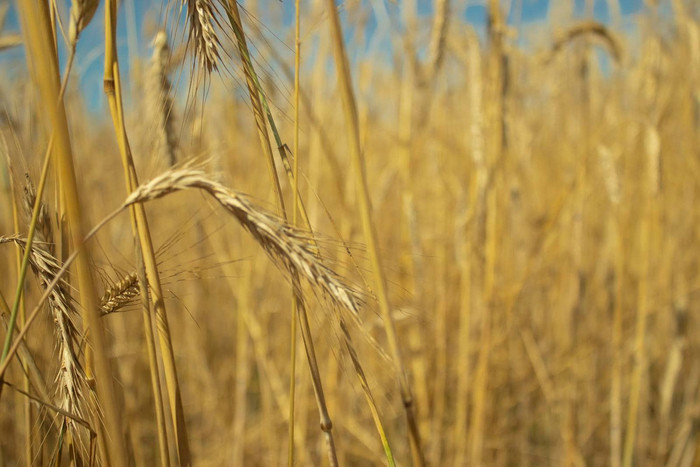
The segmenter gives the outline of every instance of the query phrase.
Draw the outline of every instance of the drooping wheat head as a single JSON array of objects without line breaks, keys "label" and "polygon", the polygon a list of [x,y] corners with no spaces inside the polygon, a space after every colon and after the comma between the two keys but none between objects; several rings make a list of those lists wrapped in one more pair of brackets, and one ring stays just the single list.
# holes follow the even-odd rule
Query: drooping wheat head
[{"label": "drooping wheat head", "polygon": [[194,44],[194,53],[201,66],[209,73],[217,69],[220,59],[220,49],[221,45],[215,30],[216,21],[215,12],[216,8],[210,0],[183,0],[186,2],[189,27],[189,36],[188,41]]},{"label": "drooping wheat head", "polygon": [[184,167],[168,171],[142,185],[129,196],[124,204],[126,206],[159,198],[173,192],[194,188],[203,190],[215,198],[217,202],[234,216],[278,266],[287,273],[295,272],[304,277],[314,288],[316,292],[321,292],[342,309],[349,311],[354,320],[358,318],[363,302],[361,293],[344,283],[339,275],[319,261],[316,252],[316,248],[312,242],[311,234],[291,226],[279,218],[254,205],[244,196],[207,177],[204,172],[190,167]]}]

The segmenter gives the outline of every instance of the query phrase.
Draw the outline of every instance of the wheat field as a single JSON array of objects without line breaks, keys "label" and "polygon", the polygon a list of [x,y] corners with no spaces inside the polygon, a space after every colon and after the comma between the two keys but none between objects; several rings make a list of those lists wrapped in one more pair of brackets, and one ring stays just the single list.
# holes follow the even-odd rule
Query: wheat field
[{"label": "wheat field", "polygon": [[696,0],[561,0],[546,3],[542,19],[526,18],[535,1],[453,0],[383,2],[184,0],[137,2],[133,0],[19,0],[0,3],[0,394],[0,465],[218,465],[611,466],[700,466],[700,18]]}]

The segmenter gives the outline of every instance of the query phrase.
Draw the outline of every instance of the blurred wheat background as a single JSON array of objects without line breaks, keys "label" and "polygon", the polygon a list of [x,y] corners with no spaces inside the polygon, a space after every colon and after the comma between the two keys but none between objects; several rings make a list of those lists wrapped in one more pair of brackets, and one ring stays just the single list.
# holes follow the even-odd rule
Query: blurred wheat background
[{"label": "blurred wheat background", "polygon": [[0,3],[0,342],[0,465],[165,465],[700,466],[700,4],[694,0],[637,1],[598,0],[545,2],[541,19],[526,19],[535,2],[450,0],[250,2],[227,0],[116,1],[22,0]]}]

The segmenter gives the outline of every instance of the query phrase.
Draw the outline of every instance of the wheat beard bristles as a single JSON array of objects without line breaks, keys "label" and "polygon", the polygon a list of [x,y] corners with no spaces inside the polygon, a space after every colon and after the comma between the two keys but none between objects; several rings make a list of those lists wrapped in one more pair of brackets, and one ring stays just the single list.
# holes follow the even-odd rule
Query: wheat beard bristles
[{"label": "wheat beard bristles", "polygon": [[214,7],[210,0],[186,0],[188,19],[190,25],[189,34],[189,40],[194,41],[195,47],[195,55],[199,60],[201,64],[209,73],[217,68],[219,60],[219,48],[220,44],[215,32],[214,25],[215,20],[214,13]]},{"label": "wheat beard bristles", "polygon": [[[48,299],[49,307],[57,330],[61,368],[57,376],[57,380],[61,393],[59,406],[67,412],[82,418],[84,414],[82,409],[83,391],[83,383],[87,380],[84,371],[74,350],[80,340],[80,335],[73,321],[73,317],[78,316],[72,304],[68,290],[69,286],[62,278],[51,292]],[[54,279],[61,267],[58,261],[47,251],[38,244],[34,244],[28,259],[39,280],[41,286],[44,290]],[[6,237],[0,235],[0,244],[7,243],[16,243],[24,250],[26,246],[26,240],[17,236]],[[67,425],[75,434],[76,441],[80,439],[75,420],[66,417]]]},{"label": "wheat beard bristles", "polygon": [[200,170],[185,167],[171,170],[142,185],[126,199],[124,206],[156,199],[176,191],[193,188],[201,189],[213,196],[222,206],[234,216],[245,229],[249,232],[272,259],[287,272],[296,272],[307,279],[311,285],[321,290],[336,305],[350,312],[353,319],[357,319],[363,302],[360,293],[347,286],[335,272],[320,262],[316,255],[316,250],[310,241],[310,234],[289,225],[284,221],[254,205],[246,197],[231,190],[217,182],[211,180]]}]

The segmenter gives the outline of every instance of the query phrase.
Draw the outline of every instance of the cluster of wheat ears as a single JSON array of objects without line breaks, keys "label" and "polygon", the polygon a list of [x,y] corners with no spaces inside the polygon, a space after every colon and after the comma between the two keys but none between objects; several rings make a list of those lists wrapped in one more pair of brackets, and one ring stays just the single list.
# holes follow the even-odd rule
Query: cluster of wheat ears
[{"label": "cluster of wheat ears", "polygon": [[[0,54],[24,53],[0,62],[0,169],[0,316],[0,465],[469,465],[698,465],[700,458],[700,350],[698,310],[700,155],[700,10],[693,0],[647,1],[636,16],[624,15],[617,0],[550,2],[547,21],[530,30],[521,23],[522,2],[481,1],[486,20],[481,38],[464,19],[474,1],[436,0],[427,15],[416,1],[336,4],[333,0],[296,1],[293,28],[272,7],[229,0],[175,0],[152,5],[168,27],[146,33],[148,17],[137,21],[134,0],[17,0],[12,7],[0,2]],[[80,86],[82,44],[104,25],[98,52],[104,59],[103,96],[112,124],[86,110],[87,91]],[[140,59],[137,26],[151,37],[152,58]],[[120,71],[121,32],[126,21],[129,71]],[[594,20],[594,3],[604,5],[611,19],[606,25]],[[347,43],[369,52],[348,57]],[[19,31],[6,26],[15,17]]]}]

